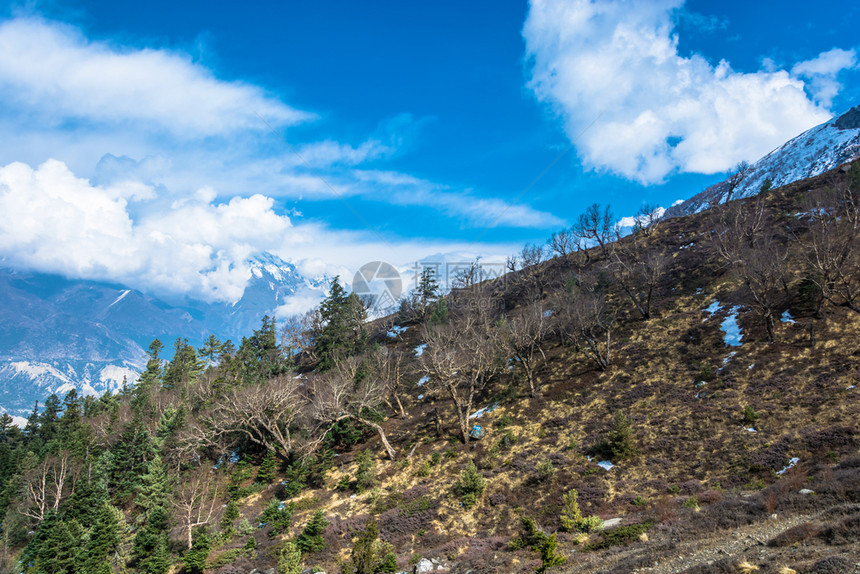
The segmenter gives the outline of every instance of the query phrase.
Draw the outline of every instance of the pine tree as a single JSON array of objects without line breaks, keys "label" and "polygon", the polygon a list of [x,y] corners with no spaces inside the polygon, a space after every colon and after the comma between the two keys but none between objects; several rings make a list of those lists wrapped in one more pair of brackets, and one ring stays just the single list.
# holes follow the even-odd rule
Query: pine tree
[{"label": "pine tree", "polygon": [[230,499],[225,507],[219,526],[224,534],[229,537],[235,532],[235,521],[240,515],[238,506],[234,500]]},{"label": "pine tree", "polygon": [[132,561],[137,567],[138,571],[144,574],[163,574],[167,571],[170,562],[168,548],[168,535],[169,523],[167,510],[162,507],[155,507],[148,512],[144,526],[138,530],[133,542],[132,551]]},{"label": "pine tree", "polygon": [[209,553],[211,549],[211,541],[205,531],[200,530],[194,540],[191,547],[186,553],[183,560],[187,571],[193,574],[199,574],[204,570]]},{"label": "pine tree", "polygon": [[315,349],[316,353],[320,358],[319,370],[326,370],[334,366],[334,362],[337,357],[352,354],[365,342],[361,327],[366,319],[366,312],[363,304],[354,293],[347,295],[345,289],[340,285],[338,277],[334,277],[329,295],[320,305],[320,312],[324,325],[316,342]]},{"label": "pine tree", "polygon": [[94,522],[89,534],[89,538],[82,554],[81,564],[83,572],[87,574],[98,574],[104,564],[108,562],[110,554],[115,551],[120,542],[120,523],[118,517],[122,513],[107,503],[104,503],[96,509]]},{"label": "pine tree", "polygon": [[316,510],[307,524],[297,539],[296,543],[303,554],[314,552],[318,552],[325,549],[325,543],[323,539],[322,534],[329,523],[325,517],[322,510]]},{"label": "pine tree", "polygon": [[284,542],[279,553],[278,566],[279,574],[301,574],[302,570],[301,563],[301,559],[302,553],[295,541],[288,540]]},{"label": "pine tree", "polygon": [[255,482],[262,484],[270,484],[276,477],[278,462],[275,452],[270,449],[266,453],[259,467]]},{"label": "pine tree", "polygon": [[135,501],[136,505],[148,511],[157,507],[166,507],[169,502],[169,498],[168,494],[170,489],[169,480],[165,467],[160,456],[156,454],[152,460],[147,464],[147,472],[140,478],[140,482],[137,487],[137,495]]},{"label": "pine tree", "polygon": [[195,349],[189,344],[187,339],[181,338],[177,338],[174,344],[174,356],[172,360],[166,367],[163,374],[162,387],[166,389],[172,389],[177,388],[188,383],[198,376],[202,370],[202,366],[197,356]]}]

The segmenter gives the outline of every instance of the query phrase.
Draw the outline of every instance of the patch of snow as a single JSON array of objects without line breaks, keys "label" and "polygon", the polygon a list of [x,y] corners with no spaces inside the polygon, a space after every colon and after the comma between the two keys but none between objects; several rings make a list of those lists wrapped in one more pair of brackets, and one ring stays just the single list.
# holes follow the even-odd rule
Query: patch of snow
[{"label": "patch of snow", "polygon": [[394,325],[387,332],[388,337],[394,338],[406,331],[409,327],[403,327]]},{"label": "patch of snow", "polygon": [[554,313],[554,311],[550,309],[543,312],[543,317],[552,317]]},{"label": "patch of snow", "polygon": [[500,406],[496,403],[482,408],[478,410],[474,413],[469,416],[469,419],[482,417],[485,414],[491,412]]},{"label": "patch of snow", "polygon": [[755,366],[755,363],[752,364],[748,366],[748,370],[752,370]]},{"label": "patch of snow", "polygon": [[749,432],[756,433],[757,433],[757,430],[751,427],[749,428],[744,429]]},{"label": "patch of snow", "polygon": [[423,394],[419,395],[418,395],[417,399],[421,400],[422,398],[423,400],[424,396]]},{"label": "patch of snow", "polygon": [[428,382],[429,380],[429,376],[424,375],[426,376],[421,377],[417,383],[416,382],[417,386],[422,386]]},{"label": "patch of snow", "polygon": [[423,344],[416,346],[414,350],[415,354],[419,357],[422,356],[427,347],[427,344]]},{"label": "patch of snow", "polygon": [[721,306],[720,302],[716,299],[713,303],[703,310],[711,315],[712,315],[720,310]]},{"label": "patch of snow", "polygon": [[726,345],[736,347],[741,346],[743,336],[737,320],[738,316],[738,307],[733,307],[728,317],[721,322],[721,329],[723,330],[724,334],[723,340]]},{"label": "patch of snow", "polygon": [[27,422],[26,418],[14,415],[12,415],[12,421],[15,426],[17,426],[22,429],[26,426]]},{"label": "patch of snow", "polygon": [[851,390],[857,387],[855,386],[857,385],[849,385],[851,386],[847,387],[847,390]]},{"label": "patch of snow", "polygon": [[780,321],[784,323],[793,324],[797,323],[796,322],[792,317],[788,309],[781,315]]},{"label": "patch of snow", "polygon": [[608,471],[615,467],[610,461],[606,460],[605,461],[601,461],[596,464],[601,467]]},{"label": "patch of snow", "polygon": [[777,475],[782,475],[792,468],[799,462],[799,458],[795,457],[796,458],[791,458],[788,465],[786,466],[781,470],[776,472]]},{"label": "patch of snow", "polygon": [[108,308],[112,307],[122,300],[124,298],[130,293],[130,290],[124,290],[108,307]]},{"label": "patch of snow", "polygon": [[679,247],[680,250],[685,250],[695,245],[695,242],[691,242],[689,243],[688,243]]},{"label": "patch of snow", "polygon": [[731,352],[730,352],[728,356],[723,359],[723,366],[726,366],[729,362],[737,353],[733,351]]},{"label": "patch of snow", "polygon": [[55,389],[55,394],[59,395],[63,395],[76,388],[74,384],[70,383],[65,383]]}]

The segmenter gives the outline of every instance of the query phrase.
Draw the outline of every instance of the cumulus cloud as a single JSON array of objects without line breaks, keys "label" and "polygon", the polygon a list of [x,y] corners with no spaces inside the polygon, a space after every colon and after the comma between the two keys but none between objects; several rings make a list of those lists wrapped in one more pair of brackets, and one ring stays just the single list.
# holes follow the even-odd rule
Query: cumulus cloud
[{"label": "cumulus cloud", "polygon": [[247,198],[236,197],[225,203],[214,203],[213,191],[205,189],[184,201],[157,208],[135,219],[129,209],[132,203],[158,201],[155,191],[138,184],[121,184],[103,187],[77,177],[62,162],[51,160],[34,169],[22,162],[0,167],[0,254],[14,265],[81,278],[115,280],[164,292],[181,293],[211,300],[233,301],[241,297],[250,272],[245,262],[248,256],[271,246],[274,238],[282,239],[294,230],[288,217],[274,213],[272,199],[257,194]]},{"label": "cumulus cloud", "polygon": [[[744,73],[735,71],[726,60],[712,66],[702,55],[680,56],[673,14],[683,7],[683,0],[640,2],[632,0],[533,0],[523,30],[531,76],[528,86],[540,101],[548,103],[562,119],[567,135],[575,144],[587,168],[610,171],[643,183],[657,183],[676,172],[718,173],[743,160],[756,160],[789,138],[831,117],[826,107],[834,91],[833,72],[849,60],[844,52],[835,50],[791,71],[777,70]],[[802,76],[818,78],[820,88],[811,87],[817,102],[808,95]]]},{"label": "cumulus cloud", "polygon": [[813,96],[823,105],[829,108],[834,97],[838,94],[842,87],[838,79],[839,74],[844,70],[849,70],[857,67],[857,57],[855,49],[847,50],[835,48],[809,60],[795,64],[792,68],[792,74],[807,80],[809,89]]},{"label": "cumulus cloud", "polygon": [[132,49],[89,40],[72,27],[47,22],[37,18],[18,18],[0,23],[0,92],[5,105],[14,105],[38,113],[41,120],[56,124],[81,119],[112,124],[141,123],[148,129],[161,130],[183,138],[225,135],[248,129],[260,130],[265,129],[257,114],[276,124],[289,125],[309,119],[311,114],[290,107],[259,87],[241,82],[219,80],[208,69],[192,62],[187,54],[160,49]]}]

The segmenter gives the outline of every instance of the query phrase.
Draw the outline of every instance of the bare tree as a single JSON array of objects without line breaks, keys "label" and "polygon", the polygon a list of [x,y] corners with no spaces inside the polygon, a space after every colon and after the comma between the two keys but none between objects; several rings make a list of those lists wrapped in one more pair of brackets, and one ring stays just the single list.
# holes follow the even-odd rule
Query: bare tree
[{"label": "bare tree", "polygon": [[725,203],[727,203],[731,201],[733,195],[746,177],[751,168],[750,164],[745,161],[740,161],[733,169],[730,176],[726,181],[727,185],[727,193]]},{"label": "bare tree", "polygon": [[611,335],[615,320],[615,314],[606,301],[606,294],[601,289],[590,288],[588,289],[577,289],[572,293],[562,294],[557,300],[556,307],[562,327],[562,333],[569,342],[595,364],[600,371],[607,370],[611,362]]},{"label": "bare tree", "polygon": [[607,255],[607,246],[612,239],[615,227],[615,219],[608,205],[602,209],[599,204],[595,203],[587,208],[585,212],[581,214],[573,230],[574,235],[580,237],[585,243],[592,242],[596,243],[604,255]]},{"label": "bare tree", "polygon": [[775,342],[775,313],[786,283],[788,250],[777,242],[773,236],[765,236],[752,246],[744,246],[740,251],[740,256],[733,270],[743,282],[752,298],[753,306],[764,321],[767,330],[769,342]]},{"label": "bare tree", "polygon": [[744,249],[753,247],[762,235],[767,225],[766,211],[762,198],[757,198],[754,202],[744,205],[736,203],[714,209],[711,222],[712,230],[710,234],[713,250],[726,266],[731,266],[737,264]]},{"label": "bare tree", "polygon": [[428,346],[422,355],[422,366],[429,379],[429,384],[432,389],[449,395],[454,404],[459,430],[464,443],[469,442],[469,418],[476,396],[486,388],[493,376],[500,371],[503,360],[502,347],[497,328],[482,313],[470,313],[453,324],[424,328],[424,339]]},{"label": "bare tree", "polygon": [[387,386],[377,377],[360,374],[361,360],[355,357],[337,359],[334,369],[322,375],[315,376],[311,381],[312,387],[312,410],[314,419],[318,422],[320,431],[317,436],[322,436],[333,425],[341,420],[350,419],[373,428],[379,436],[391,461],[396,459],[396,451],[391,445],[382,426],[368,417],[367,411],[377,408],[382,402]]},{"label": "bare tree", "polygon": [[21,514],[40,522],[44,519],[48,512],[57,511],[62,501],[72,493],[80,469],[74,464],[70,451],[64,450],[55,455],[48,455],[40,462],[25,472],[23,476],[24,504],[19,510]]},{"label": "bare tree", "polygon": [[284,319],[281,331],[281,347],[286,356],[290,357],[297,356],[306,356],[312,364],[319,360],[315,353],[315,341],[322,329],[323,321],[319,309],[315,308],[300,315],[293,315]]},{"label": "bare tree", "polygon": [[648,320],[652,315],[652,302],[657,287],[665,269],[666,257],[662,251],[650,249],[641,236],[635,234],[625,240],[618,239],[612,252],[612,259],[611,268],[618,283],[643,319]]},{"label": "bare tree", "polygon": [[553,233],[547,244],[551,252],[556,257],[565,257],[577,249],[576,238],[570,229],[563,229],[554,233]]},{"label": "bare tree", "polygon": [[220,438],[242,436],[254,443],[274,451],[285,459],[293,448],[297,446],[292,436],[291,430],[306,404],[306,399],[303,394],[300,381],[289,374],[270,379],[265,382],[231,390],[224,399],[215,402],[210,409],[200,414],[196,425],[191,425],[191,440],[197,444],[210,445],[217,445]]},{"label": "bare tree", "polygon": [[181,521],[181,525],[186,535],[186,542],[189,549],[192,544],[192,532],[195,527],[211,524],[217,515],[221,507],[219,502],[222,491],[222,475],[215,470],[202,465],[193,468],[182,475],[174,489],[171,503],[176,511],[175,515]]},{"label": "bare tree", "polygon": [[816,314],[820,313],[821,302],[826,301],[835,306],[845,307],[860,314],[860,199],[857,191],[848,185],[839,191],[826,190],[809,198],[804,207],[811,221],[808,233],[799,239],[804,248],[807,267],[820,292],[820,299],[816,309]]},{"label": "bare tree", "polygon": [[383,346],[370,354],[370,361],[371,375],[379,380],[385,386],[385,391],[382,395],[382,399],[393,412],[401,417],[405,417],[406,413],[400,397],[405,385],[405,378],[408,374],[409,370],[406,353],[398,347],[387,347]]},{"label": "bare tree", "polygon": [[545,309],[541,302],[534,302],[519,311],[508,316],[503,329],[504,343],[507,351],[516,361],[525,375],[531,397],[537,397],[535,374],[541,363],[546,361],[546,357],[543,347],[550,332],[550,317],[551,311]]},{"label": "bare tree", "polygon": [[638,209],[634,219],[634,233],[638,234],[640,233],[646,236],[650,236],[656,229],[661,220],[662,209],[658,206],[651,204],[645,204]]},{"label": "bare tree", "polygon": [[519,257],[522,264],[521,273],[522,285],[525,289],[525,296],[530,300],[539,300],[543,299],[549,280],[549,271],[546,265],[544,264],[545,260],[546,251],[543,246],[534,244],[528,244],[523,247]]},{"label": "bare tree", "polygon": [[482,279],[482,267],[478,258],[455,271],[453,281],[453,287],[465,289],[473,286],[479,283]]}]

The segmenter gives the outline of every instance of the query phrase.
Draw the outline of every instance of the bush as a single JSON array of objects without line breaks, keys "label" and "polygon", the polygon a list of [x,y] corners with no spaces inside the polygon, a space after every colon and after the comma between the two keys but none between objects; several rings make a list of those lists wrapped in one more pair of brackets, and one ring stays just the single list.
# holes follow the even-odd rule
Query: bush
[{"label": "bush", "polygon": [[378,527],[375,521],[371,520],[366,525],[364,531],[359,535],[351,552],[350,559],[341,569],[341,574],[371,574],[395,572],[397,567],[396,555],[394,546],[378,539]]},{"label": "bush", "polygon": [[463,504],[464,508],[468,509],[475,505],[483,493],[486,487],[486,483],[483,477],[478,470],[473,461],[470,461],[462,472],[458,481],[455,486],[455,491]]},{"label": "bush", "polygon": [[578,492],[574,489],[563,495],[563,507],[560,519],[562,526],[562,530],[568,532],[574,531],[583,532],[589,532],[598,529],[603,525],[603,521],[599,517],[595,516],[583,517],[578,504]]},{"label": "bush", "polygon": [[536,572],[542,573],[553,566],[558,565],[566,561],[565,557],[557,551],[557,547],[556,534],[548,535],[539,528],[535,520],[529,517],[523,517],[521,522],[523,531],[520,536],[511,540],[508,547],[512,550],[527,548],[540,553],[542,562],[541,566],[536,569]]},{"label": "bush", "polygon": [[633,433],[631,419],[619,411],[615,417],[613,425],[606,437],[594,445],[590,450],[591,454],[595,456],[604,456],[612,460],[620,460],[637,455],[639,451],[635,444],[635,439]]},{"label": "bush", "polygon": [[555,473],[555,468],[550,460],[545,460],[538,466],[537,473],[538,471],[537,480],[540,482],[549,482],[553,477]]},{"label": "bush", "polygon": [[761,416],[755,411],[751,405],[746,405],[743,410],[743,419],[742,419],[745,424],[754,424]]}]

